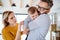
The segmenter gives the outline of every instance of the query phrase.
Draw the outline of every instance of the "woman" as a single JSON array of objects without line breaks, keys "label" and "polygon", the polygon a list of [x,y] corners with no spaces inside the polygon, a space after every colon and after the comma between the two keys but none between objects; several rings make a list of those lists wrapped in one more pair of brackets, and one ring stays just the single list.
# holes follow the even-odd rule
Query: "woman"
[{"label": "woman", "polygon": [[2,38],[5,40],[20,40],[21,39],[20,35],[21,37],[21,31],[20,33],[21,27],[19,27],[23,24],[21,22],[18,26],[18,24],[16,20],[16,16],[15,18],[14,12],[10,11],[5,11],[4,13],[3,11],[3,16],[2,16],[4,27],[2,30]]}]

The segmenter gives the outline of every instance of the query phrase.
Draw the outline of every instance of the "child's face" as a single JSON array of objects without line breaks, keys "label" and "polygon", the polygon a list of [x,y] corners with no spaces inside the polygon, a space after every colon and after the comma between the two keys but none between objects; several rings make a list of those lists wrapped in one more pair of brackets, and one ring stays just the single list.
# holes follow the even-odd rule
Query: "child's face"
[{"label": "child's face", "polygon": [[37,10],[34,14],[30,14],[29,12],[29,14],[32,20],[34,20],[38,17],[38,13]]}]

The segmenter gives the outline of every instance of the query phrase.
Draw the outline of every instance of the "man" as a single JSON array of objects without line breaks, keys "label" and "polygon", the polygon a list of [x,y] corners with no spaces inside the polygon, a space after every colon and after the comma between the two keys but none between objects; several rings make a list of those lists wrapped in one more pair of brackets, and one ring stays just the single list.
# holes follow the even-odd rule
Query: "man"
[{"label": "man", "polygon": [[[50,10],[53,5],[53,4],[52,0],[41,0],[38,5],[38,11],[42,14],[34,20],[29,23],[29,24],[30,25],[25,25],[28,24],[28,20],[26,19],[25,18],[24,25],[27,26],[28,26],[28,27],[30,31],[28,35],[28,36],[27,40],[45,40],[45,37],[49,29],[50,24],[50,20],[48,14]],[[29,18],[28,17],[28,19],[29,19]],[[31,20],[31,19],[30,18],[30,20]]]}]

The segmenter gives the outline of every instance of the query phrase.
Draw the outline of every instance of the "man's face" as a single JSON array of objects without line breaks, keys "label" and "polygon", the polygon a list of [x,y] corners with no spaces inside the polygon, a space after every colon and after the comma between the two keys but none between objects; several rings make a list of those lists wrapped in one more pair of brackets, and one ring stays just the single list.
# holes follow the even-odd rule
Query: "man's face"
[{"label": "man's face", "polygon": [[50,10],[50,8],[47,2],[41,2],[43,1],[39,2],[38,6],[38,10],[41,14],[46,13],[47,14]]},{"label": "man's face", "polygon": [[29,14],[31,19],[34,20],[38,17],[38,13],[37,10],[34,14],[30,14],[30,11]]}]

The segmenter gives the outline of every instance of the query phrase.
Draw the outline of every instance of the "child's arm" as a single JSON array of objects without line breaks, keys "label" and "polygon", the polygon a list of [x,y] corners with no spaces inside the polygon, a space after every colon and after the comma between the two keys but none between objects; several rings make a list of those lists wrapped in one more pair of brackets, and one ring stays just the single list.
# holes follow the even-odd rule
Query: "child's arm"
[{"label": "child's arm", "polygon": [[28,15],[26,19],[24,21],[24,28],[28,28],[29,21],[30,23],[32,20],[29,15]]},{"label": "child's arm", "polygon": [[28,26],[29,22],[33,21],[32,20],[29,15],[28,15],[26,19],[24,21],[24,29],[23,34],[28,34],[29,32],[29,27]]}]

